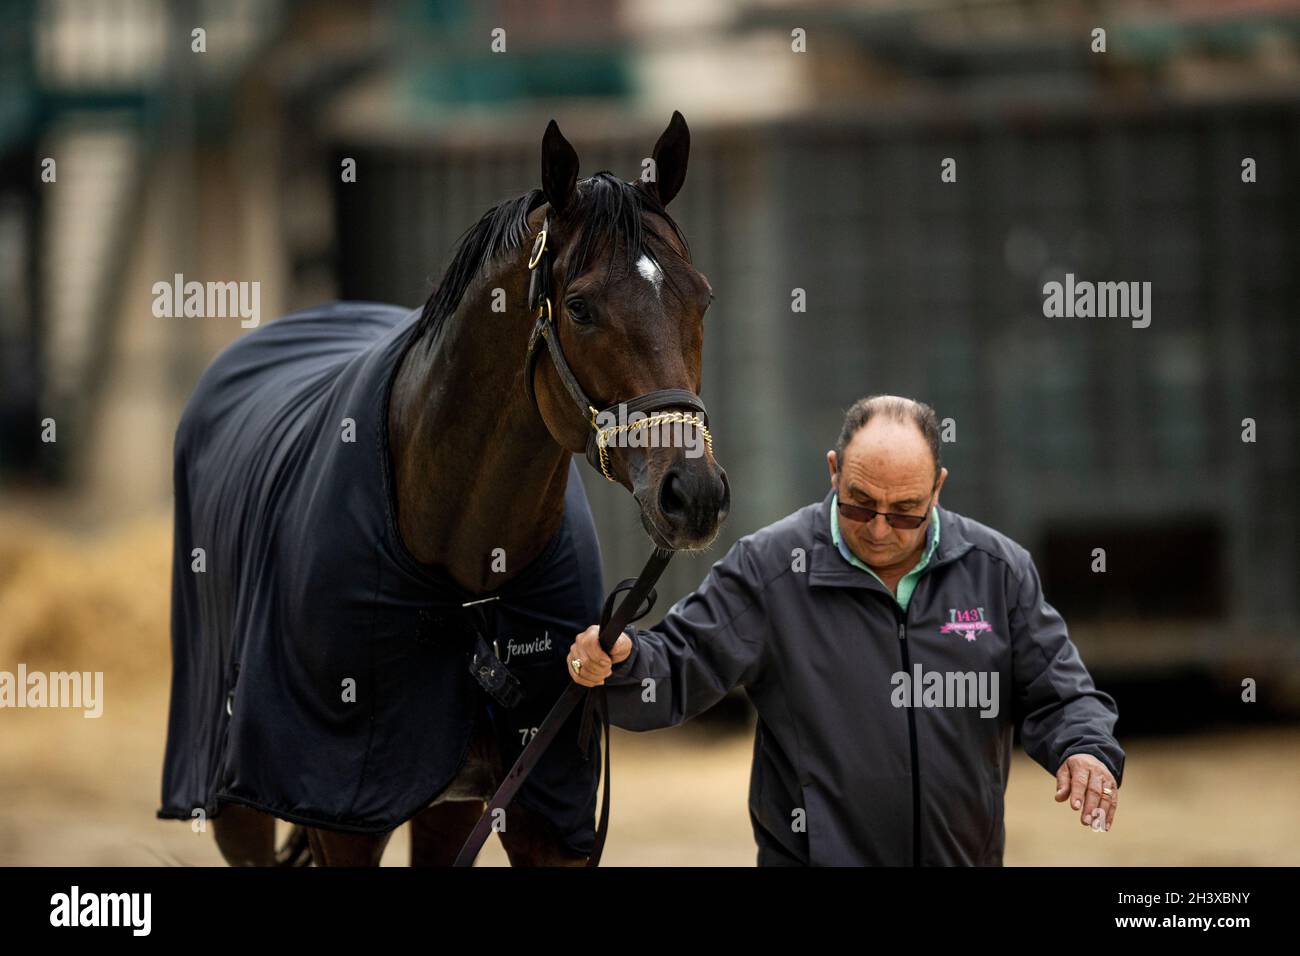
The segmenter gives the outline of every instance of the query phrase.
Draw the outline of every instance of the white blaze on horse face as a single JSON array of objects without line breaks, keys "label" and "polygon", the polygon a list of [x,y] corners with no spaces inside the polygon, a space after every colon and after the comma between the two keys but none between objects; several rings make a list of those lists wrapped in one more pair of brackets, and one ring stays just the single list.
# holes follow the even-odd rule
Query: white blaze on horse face
[{"label": "white blaze on horse face", "polygon": [[660,297],[660,289],[663,279],[663,275],[658,265],[646,255],[642,254],[636,264],[637,269],[641,276],[651,283],[657,297]]}]

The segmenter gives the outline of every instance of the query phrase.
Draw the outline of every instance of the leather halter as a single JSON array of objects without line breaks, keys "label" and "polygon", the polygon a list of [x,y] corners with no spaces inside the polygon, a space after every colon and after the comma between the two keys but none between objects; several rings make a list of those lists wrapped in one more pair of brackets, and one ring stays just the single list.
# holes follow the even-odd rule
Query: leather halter
[{"label": "leather halter", "polygon": [[[690,390],[673,388],[656,390],[608,407],[599,413],[576,379],[563,353],[555,327],[552,298],[554,255],[548,244],[548,216],[536,237],[528,263],[530,274],[528,300],[528,308],[536,311],[536,320],[529,339],[525,370],[525,386],[530,399],[541,414],[535,392],[534,377],[544,341],[561,381],[583,418],[591,427],[586,446],[586,458],[607,480],[616,481],[609,468],[608,441],[621,432],[676,422],[699,427],[711,452],[712,440],[707,425],[707,411],[701,399]],[[674,411],[648,415],[622,425],[601,426],[598,421],[608,413],[617,417],[620,406],[624,411],[625,421],[635,413],[652,413],[667,409],[689,409],[690,412]]]}]

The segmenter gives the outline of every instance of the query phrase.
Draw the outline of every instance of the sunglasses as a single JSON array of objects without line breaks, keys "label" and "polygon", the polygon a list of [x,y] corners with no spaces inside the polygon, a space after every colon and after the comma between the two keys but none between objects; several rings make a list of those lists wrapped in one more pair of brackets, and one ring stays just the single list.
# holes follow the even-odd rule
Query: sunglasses
[{"label": "sunglasses", "polygon": [[906,530],[913,530],[919,528],[928,520],[930,513],[929,506],[923,513],[918,515],[880,512],[866,507],[852,504],[838,498],[838,511],[841,516],[850,520],[864,522],[872,522],[877,515],[881,515],[890,527]]}]

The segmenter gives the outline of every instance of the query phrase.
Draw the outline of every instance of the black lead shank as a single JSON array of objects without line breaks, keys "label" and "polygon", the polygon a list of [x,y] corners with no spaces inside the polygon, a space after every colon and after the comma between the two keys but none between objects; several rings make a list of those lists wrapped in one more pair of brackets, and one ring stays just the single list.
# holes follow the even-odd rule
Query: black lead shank
[{"label": "black lead shank", "polygon": [[[586,866],[598,866],[603,849],[610,807],[609,723],[603,687],[593,689],[599,692],[592,695],[587,687],[571,682],[521,753],[495,793],[459,853],[454,865],[458,867],[471,866],[489,835],[497,810],[506,808],[577,705],[584,702],[584,712],[578,742],[585,754],[592,715],[600,718],[604,740],[604,794],[592,850]],[[608,654],[624,627],[650,611],[655,599],[654,586],[675,552],[656,547],[639,576],[622,582],[611,591],[605,603],[599,634],[600,646]],[[618,593],[628,591],[616,608],[612,605]]]}]

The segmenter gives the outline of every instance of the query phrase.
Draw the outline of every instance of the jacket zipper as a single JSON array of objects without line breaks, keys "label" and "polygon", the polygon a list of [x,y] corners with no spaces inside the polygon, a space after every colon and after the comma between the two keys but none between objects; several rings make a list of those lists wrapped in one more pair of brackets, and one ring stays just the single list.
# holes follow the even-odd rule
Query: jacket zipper
[{"label": "jacket zipper", "polygon": [[[907,709],[912,785],[913,830],[912,865],[918,868],[921,864],[920,791],[919,766],[915,709],[910,703]],[[894,610],[897,623],[902,665],[905,673],[911,675],[910,659],[906,630],[907,611],[899,607],[893,593],[887,596]],[[950,554],[947,558],[930,563],[922,572],[913,591],[912,598],[916,597],[924,578],[938,568],[955,561],[966,553],[967,549],[955,554]]]},{"label": "jacket zipper", "polygon": [[[912,846],[912,866],[920,867],[920,790],[919,767],[915,709],[909,700],[907,710],[912,786],[913,833]],[[902,665],[905,674],[911,675],[910,659],[906,631],[906,611],[897,616]]]}]

